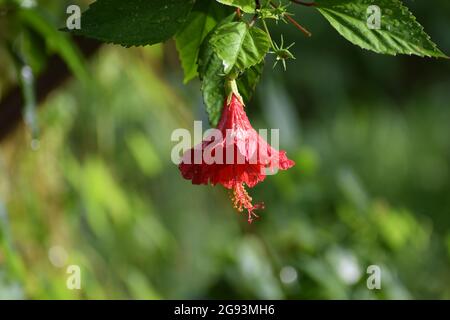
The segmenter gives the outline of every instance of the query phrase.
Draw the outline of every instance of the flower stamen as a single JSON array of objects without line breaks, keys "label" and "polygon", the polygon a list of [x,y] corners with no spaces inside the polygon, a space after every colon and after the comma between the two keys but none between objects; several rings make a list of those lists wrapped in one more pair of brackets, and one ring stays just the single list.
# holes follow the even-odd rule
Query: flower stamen
[{"label": "flower stamen", "polygon": [[259,203],[255,205],[252,204],[252,199],[249,195],[245,188],[244,183],[241,184],[237,184],[233,186],[233,192],[231,196],[231,199],[233,203],[234,208],[239,212],[243,212],[245,208],[248,213],[248,223],[252,223],[254,218],[259,218],[259,216],[253,211],[259,209],[264,209],[264,203]]}]

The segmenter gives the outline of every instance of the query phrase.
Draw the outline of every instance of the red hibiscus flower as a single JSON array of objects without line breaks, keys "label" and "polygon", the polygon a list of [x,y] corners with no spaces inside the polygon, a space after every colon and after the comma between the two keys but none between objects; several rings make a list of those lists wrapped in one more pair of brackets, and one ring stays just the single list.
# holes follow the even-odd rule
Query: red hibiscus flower
[{"label": "red hibiscus flower", "polygon": [[262,203],[253,205],[252,199],[245,190],[245,186],[252,187],[265,179],[268,170],[272,173],[279,169],[286,170],[295,164],[292,160],[288,159],[285,151],[278,151],[271,147],[256,131],[251,125],[244,110],[244,105],[234,82],[232,82],[232,90],[225,102],[220,120],[215,131],[206,138],[198,145],[184,153],[179,169],[185,179],[192,180],[192,184],[222,184],[225,188],[233,190],[231,197],[235,208],[240,212],[247,209],[248,215],[248,223],[252,222],[254,217],[258,217],[253,210],[265,208]]}]

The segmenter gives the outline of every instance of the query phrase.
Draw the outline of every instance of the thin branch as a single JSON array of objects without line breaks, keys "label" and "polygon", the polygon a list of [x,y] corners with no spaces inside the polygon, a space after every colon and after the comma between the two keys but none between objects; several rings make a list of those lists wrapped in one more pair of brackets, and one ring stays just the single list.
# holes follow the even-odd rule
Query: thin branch
[{"label": "thin branch", "polygon": [[272,49],[275,51],[276,49],[274,45],[273,41],[268,28],[266,23],[264,19],[261,19],[262,23],[266,33],[267,33],[268,38],[269,38]]},{"label": "thin branch", "polygon": [[311,37],[312,35],[310,31],[309,31],[301,25],[291,17],[289,15],[285,15],[286,18],[296,27],[306,35],[306,36]]},{"label": "thin branch", "polygon": [[[290,22],[297,28],[307,36],[310,37],[312,36],[311,32],[309,32],[306,28],[301,25],[291,17],[290,16],[289,14],[285,14],[284,17],[286,17],[289,21]],[[272,2],[270,2],[270,3],[272,7],[277,8],[278,6]]]},{"label": "thin branch", "polygon": [[255,13],[251,21],[250,22],[250,26],[253,26],[255,23],[258,17],[258,13],[257,12],[260,8],[261,10],[261,5],[260,0],[255,0]]},{"label": "thin branch", "polygon": [[238,19],[240,19],[242,15],[240,8],[236,8],[236,15]]}]

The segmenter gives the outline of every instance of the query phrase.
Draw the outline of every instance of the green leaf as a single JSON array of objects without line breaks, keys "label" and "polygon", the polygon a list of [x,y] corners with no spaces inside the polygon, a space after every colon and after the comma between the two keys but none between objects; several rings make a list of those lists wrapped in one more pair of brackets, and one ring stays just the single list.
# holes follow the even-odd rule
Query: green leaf
[{"label": "green leaf", "polygon": [[89,9],[83,13],[81,20],[81,29],[72,31],[73,33],[97,39],[104,42],[119,44],[127,47],[131,46],[150,45],[165,41],[174,35],[184,24],[194,4],[194,0],[98,0],[90,5]]},{"label": "green leaf", "polygon": [[245,103],[250,101],[255,91],[257,83],[259,82],[263,71],[264,65],[264,59],[262,62],[248,69],[237,79],[237,83],[239,91]]},{"label": "green leaf", "polygon": [[[219,2],[226,5],[236,7],[242,10],[243,12],[248,13],[255,13],[256,8],[256,4],[255,0],[216,0]],[[261,0],[260,2],[262,7],[266,5],[268,2],[268,0]]]},{"label": "green leaf", "polygon": [[218,56],[223,61],[224,71],[227,74],[233,70],[242,71],[259,63],[270,49],[270,40],[264,31],[255,27],[249,27],[245,22],[232,22],[225,24],[216,29],[210,40],[210,42]]},{"label": "green leaf", "polygon": [[225,98],[225,74],[222,60],[218,57],[210,43],[210,40],[216,29],[225,24],[233,20],[235,15],[232,14],[220,22],[208,35],[205,39],[200,49],[198,63],[198,73],[202,82],[201,89],[203,94],[203,98],[210,122],[212,126],[216,126],[220,118],[221,112]]},{"label": "green leaf", "polygon": [[230,13],[228,9],[214,1],[208,0],[198,0],[190,14],[187,21],[177,34],[175,38],[177,47],[184,72],[184,82],[186,83],[197,75],[197,63],[200,47],[203,41],[210,31],[216,26],[218,22],[224,18]]},{"label": "green leaf", "polygon": [[[405,54],[422,56],[447,57],[436,46],[430,39],[416,19],[406,7],[398,0],[317,0],[318,8],[320,12],[341,35],[354,44],[366,49],[379,53],[394,55],[399,54]],[[368,21],[373,12],[367,12],[370,5],[377,5],[381,10],[380,29],[374,29],[369,28]]]},{"label": "green leaf", "polygon": [[220,118],[221,112],[225,98],[225,78],[223,75],[223,67],[221,59],[216,56],[211,48],[205,50],[201,63],[206,65],[203,75],[201,89],[203,94],[203,98],[210,122],[212,126],[216,126]]}]

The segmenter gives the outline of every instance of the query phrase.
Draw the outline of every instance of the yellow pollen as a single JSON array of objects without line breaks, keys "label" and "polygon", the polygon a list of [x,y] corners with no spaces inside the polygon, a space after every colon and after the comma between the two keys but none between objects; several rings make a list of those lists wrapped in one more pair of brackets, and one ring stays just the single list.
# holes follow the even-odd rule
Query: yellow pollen
[{"label": "yellow pollen", "polygon": [[252,203],[252,197],[250,197],[244,186],[243,182],[242,184],[238,184],[234,186],[232,194],[230,192],[230,197],[233,203],[233,207],[239,212],[243,212],[245,208],[248,212],[248,222],[251,223],[254,217],[259,218],[260,217],[253,212],[255,209],[259,209],[264,207],[261,203],[254,206]]}]

